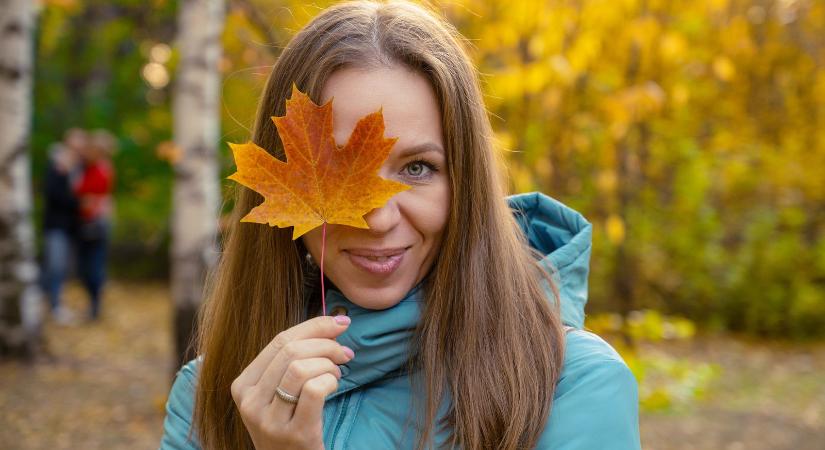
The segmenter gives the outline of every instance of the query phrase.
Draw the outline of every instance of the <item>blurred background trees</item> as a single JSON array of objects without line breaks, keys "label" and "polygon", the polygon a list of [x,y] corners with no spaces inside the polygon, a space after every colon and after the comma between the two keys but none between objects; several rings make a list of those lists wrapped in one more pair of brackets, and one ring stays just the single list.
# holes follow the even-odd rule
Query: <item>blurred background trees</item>
[{"label": "blurred background trees", "polygon": [[[466,37],[480,70],[488,107],[501,151],[506,154],[513,192],[540,190],[580,210],[594,225],[590,312],[616,312],[626,319],[632,311],[651,309],[692,319],[703,329],[736,331],[765,336],[803,338],[825,335],[825,39],[825,2],[810,0],[686,0],[548,1],[514,2],[469,0],[435,3]],[[42,171],[46,148],[70,126],[105,127],[119,135],[116,227],[112,251],[113,271],[121,277],[167,277],[173,165],[181,156],[180,147],[172,144],[171,86],[182,57],[174,43],[178,2],[163,0],[52,0],[44,3],[38,22],[34,100],[33,154],[36,183]],[[271,65],[291,34],[331,1],[230,0],[227,5],[219,66],[223,78],[218,163],[222,178],[231,173],[232,161],[225,141],[247,139],[259,95]],[[232,184],[220,178],[223,190]]]},{"label": "blurred background trees", "polygon": [[626,314],[641,307],[681,314],[708,326],[765,335],[803,337],[825,331],[825,239],[825,40],[825,6],[822,2],[706,0],[700,1],[666,1],[469,3],[472,15],[455,6],[450,9],[459,26],[474,42],[488,88],[490,108],[504,148],[509,150],[513,190],[541,189],[581,210],[595,225],[591,306]]},{"label": "blurred background trees", "polygon": [[[463,34],[479,71],[499,150],[505,156],[511,192],[540,190],[581,211],[595,225],[587,327],[609,339],[638,378],[644,448],[819,448],[825,428],[823,369],[825,365],[825,45],[825,2],[818,0],[486,0],[432,1]],[[0,97],[4,105],[0,137],[0,303],[0,354],[39,330],[18,301],[34,288],[32,216],[36,239],[41,239],[43,178],[48,149],[70,127],[110,129],[118,137],[116,203],[107,320],[97,325],[62,326],[50,320],[43,324],[44,359],[33,365],[0,364],[1,441],[27,448],[107,448],[155,445],[159,436],[171,371],[179,369],[202,287],[200,277],[216,255],[210,241],[223,223],[208,217],[232,209],[230,174],[235,168],[226,142],[247,140],[259,97],[272,64],[293,33],[332,1],[260,0],[7,0],[0,21],[32,17],[33,88],[8,83],[24,62],[18,26],[0,25]],[[66,301],[81,311],[87,306],[79,285],[70,285]],[[213,69],[188,79],[190,55]],[[26,165],[33,168],[34,213],[31,217]],[[185,93],[193,83],[206,94],[187,104]],[[30,146],[25,146],[28,118],[32,118]],[[212,45],[207,52],[196,47],[205,39]],[[181,9],[209,3],[220,8]],[[209,11],[211,19],[187,15]]]}]

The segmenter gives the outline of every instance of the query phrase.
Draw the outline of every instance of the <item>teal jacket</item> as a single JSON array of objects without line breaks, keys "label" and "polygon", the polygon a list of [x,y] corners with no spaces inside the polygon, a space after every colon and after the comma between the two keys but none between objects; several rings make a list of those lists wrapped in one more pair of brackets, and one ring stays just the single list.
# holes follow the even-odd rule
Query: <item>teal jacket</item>
[{"label": "teal jacket", "polygon": [[[532,246],[546,256],[540,263],[556,267],[561,291],[561,317],[568,329],[563,370],[555,390],[551,414],[536,448],[565,450],[582,449],[639,449],[638,388],[635,378],[618,353],[600,337],[583,329],[591,244],[591,226],[582,215],[548,196],[536,192],[508,197],[509,204]],[[420,316],[420,304],[423,300],[421,282],[397,305],[384,310],[368,310],[353,303],[333,288],[326,295],[328,310],[342,305],[353,320],[348,329],[336,339],[354,350],[356,357],[343,367],[337,391],[327,397],[323,412],[324,445],[327,450],[348,449],[409,449],[415,447],[418,427],[414,413],[410,421],[413,393],[411,375],[401,370],[406,361],[405,349]],[[161,449],[199,449],[195,433],[192,440],[187,442],[187,434],[191,423],[194,387],[199,359],[194,359],[179,369],[168,398]],[[435,436],[436,444],[446,443],[447,435],[443,432]],[[446,412],[448,398],[442,405],[441,412]]]}]

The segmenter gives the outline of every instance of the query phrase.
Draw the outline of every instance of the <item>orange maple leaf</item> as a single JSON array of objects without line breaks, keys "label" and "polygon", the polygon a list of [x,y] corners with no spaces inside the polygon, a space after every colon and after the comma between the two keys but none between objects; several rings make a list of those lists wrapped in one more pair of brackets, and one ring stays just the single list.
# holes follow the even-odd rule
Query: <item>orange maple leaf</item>
[{"label": "orange maple leaf", "polygon": [[293,226],[293,240],[326,222],[362,228],[369,228],[362,215],[382,206],[394,195],[410,188],[408,185],[379,177],[377,173],[398,138],[383,138],[384,128],[382,109],[360,118],[345,146],[337,147],[333,135],[332,99],[320,107],[293,84],[292,95],[286,102],[286,114],[282,117],[272,117],[284,147],[287,162],[279,160],[254,143],[236,144],[230,143],[237,169],[229,178],[263,195],[265,201],[251,210],[240,222],[267,223],[271,226],[285,227]]}]

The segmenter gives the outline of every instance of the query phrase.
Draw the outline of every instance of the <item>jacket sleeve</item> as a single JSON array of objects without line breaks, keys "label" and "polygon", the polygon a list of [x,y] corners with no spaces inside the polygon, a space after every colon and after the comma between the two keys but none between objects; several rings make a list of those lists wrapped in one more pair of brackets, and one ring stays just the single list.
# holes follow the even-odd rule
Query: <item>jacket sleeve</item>
[{"label": "jacket sleeve", "polygon": [[67,177],[60,174],[54,166],[54,162],[50,161],[46,171],[45,182],[45,196],[52,205],[69,210],[77,210],[78,202],[67,181]]},{"label": "jacket sleeve", "polygon": [[164,450],[197,450],[201,448],[194,431],[193,431],[190,439],[189,433],[192,423],[196,376],[195,369],[196,360],[192,360],[181,368],[177,373],[166,404],[166,416],[164,420],[163,433],[159,449]]},{"label": "jacket sleeve", "polygon": [[[634,375],[618,354],[606,343],[596,336],[573,338],[588,340],[584,344],[574,343],[568,347],[574,354],[571,359],[566,358],[566,367],[558,384],[550,418],[537,448],[559,450],[584,450],[595,449],[618,450],[640,450],[638,385]],[[586,332],[580,330],[570,334],[582,335]]]}]

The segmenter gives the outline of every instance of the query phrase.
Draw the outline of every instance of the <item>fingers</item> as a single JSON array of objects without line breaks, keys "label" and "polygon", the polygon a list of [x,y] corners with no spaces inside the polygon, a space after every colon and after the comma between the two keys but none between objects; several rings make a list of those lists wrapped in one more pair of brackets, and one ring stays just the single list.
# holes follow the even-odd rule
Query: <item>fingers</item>
[{"label": "fingers", "polygon": [[[275,391],[278,386],[286,389],[282,381],[291,367],[292,372],[289,376],[294,379],[301,378],[302,370],[308,369],[303,360],[322,357],[328,360],[332,366],[346,363],[351,359],[352,351],[333,340],[316,338],[293,341],[284,346],[274,357],[257,383],[261,400],[267,403],[271,402],[275,396]],[[286,391],[296,396],[303,382],[310,377],[306,377],[296,387],[295,391]],[[316,372],[313,376],[320,374]]]},{"label": "fingers", "polygon": [[279,386],[285,391],[298,397],[304,385],[308,380],[316,377],[324,373],[329,373],[339,379],[341,375],[341,371],[337,365],[327,358],[311,358],[307,359],[291,361],[283,377]]},{"label": "fingers", "polygon": [[298,403],[295,408],[291,423],[298,427],[311,427],[317,423],[322,417],[322,412],[326,396],[334,392],[338,386],[338,378],[328,373],[324,373],[308,380],[304,383]]},{"label": "fingers", "polygon": [[233,388],[236,382],[239,389],[247,386],[251,386],[257,383],[272,360],[282,347],[292,341],[311,338],[322,338],[333,339],[347,329],[350,319],[346,316],[338,316],[338,320],[330,316],[319,316],[301,323],[279,333],[257,356],[236,379]]},{"label": "fingers", "polygon": [[[319,357],[321,358],[313,358],[294,360],[290,362],[278,387],[286,392],[300,398],[304,386],[307,381],[320,375],[326,373],[333,375],[336,379],[340,379],[341,372],[338,366],[328,358]],[[274,395],[274,397],[269,407],[271,409],[270,413],[274,419],[280,422],[286,422],[292,417],[294,410],[294,405]]]}]

